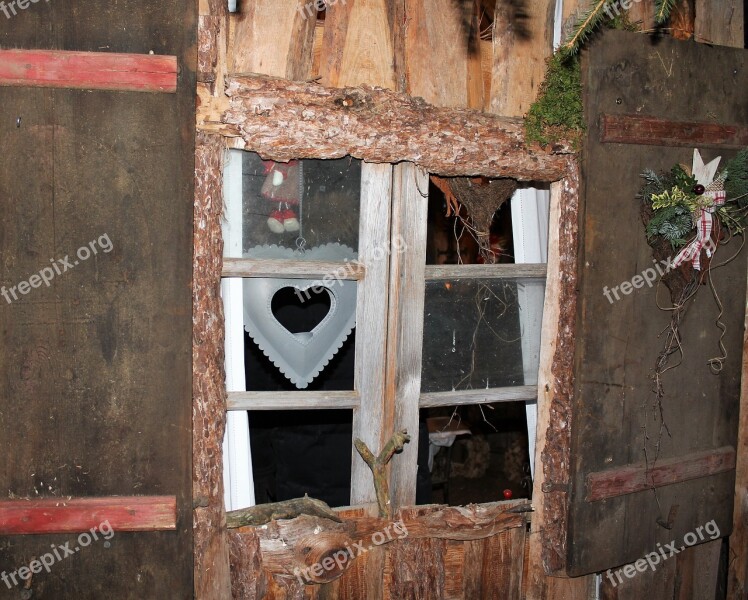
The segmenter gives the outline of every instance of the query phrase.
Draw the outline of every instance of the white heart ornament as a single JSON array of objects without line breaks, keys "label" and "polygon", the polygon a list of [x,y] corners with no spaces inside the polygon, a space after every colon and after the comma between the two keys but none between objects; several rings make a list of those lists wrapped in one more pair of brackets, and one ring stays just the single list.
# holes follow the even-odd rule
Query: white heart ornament
[{"label": "white heart ornament", "polygon": [[[342,346],[355,326],[357,285],[355,280],[334,280],[328,283],[318,280],[307,279],[245,278],[243,282],[244,300],[244,323],[245,329],[264,353],[297,388],[304,389],[317,377]],[[309,299],[309,288],[327,293],[330,298],[329,310],[322,320],[309,332],[292,333],[278,321],[272,311],[272,301],[277,292],[284,288],[294,288],[302,304]],[[244,256],[254,258],[287,258],[293,260],[339,261],[355,259],[356,255],[350,248],[337,244],[326,244],[302,252],[276,246],[261,246],[252,249]]]}]

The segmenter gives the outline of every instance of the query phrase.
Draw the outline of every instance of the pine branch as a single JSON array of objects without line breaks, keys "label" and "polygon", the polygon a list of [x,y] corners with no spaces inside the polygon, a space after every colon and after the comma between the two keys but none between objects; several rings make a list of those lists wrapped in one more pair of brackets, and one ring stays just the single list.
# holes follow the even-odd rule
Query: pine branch
[{"label": "pine branch", "polygon": [[670,15],[678,0],[655,0],[655,22],[657,25],[661,25],[669,19]]},{"label": "pine branch", "polygon": [[606,7],[607,9],[608,0],[595,0],[590,5],[588,9],[578,20],[573,32],[567,39],[561,49],[563,53],[573,54],[577,53],[582,44],[603,20]]}]

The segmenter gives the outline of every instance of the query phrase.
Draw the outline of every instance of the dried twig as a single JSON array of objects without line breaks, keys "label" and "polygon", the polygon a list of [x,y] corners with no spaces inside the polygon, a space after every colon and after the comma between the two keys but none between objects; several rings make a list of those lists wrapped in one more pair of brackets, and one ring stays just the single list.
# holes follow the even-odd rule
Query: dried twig
[{"label": "dried twig", "polygon": [[385,445],[379,455],[375,457],[369,448],[362,440],[358,439],[354,440],[354,445],[362,458],[372,470],[379,511],[380,518],[390,518],[389,486],[387,477],[386,466],[396,452],[402,451],[404,445],[410,441],[410,437],[405,429],[394,433],[390,439]]}]

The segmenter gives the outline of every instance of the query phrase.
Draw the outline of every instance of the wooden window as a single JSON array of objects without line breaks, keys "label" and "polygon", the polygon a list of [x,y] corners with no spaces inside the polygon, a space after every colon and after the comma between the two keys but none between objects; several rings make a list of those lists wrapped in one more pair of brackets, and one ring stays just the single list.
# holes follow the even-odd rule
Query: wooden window
[{"label": "wooden window", "polygon": [[[548,193],[527,188],[517,192],[510,208],[517,258],[513,264],[426,264],[427,260],[428,174],[410,165],[375,165],[346,158],[331,161],[263,162],[255,153],[234,150],[229,152],[225,172],[224,262],[222,291],[226,322],[226,361],[229,415],[224,446],[227,509],[235,509],[255,503],[247,411],[343,410],[352,412],[352,437],[361,439],[376,452],[382,447],[384,432],[405,427],[413,440],[394,461],[391,494],[399,505],[415,503],[419,414],[420,409],[514,401],[528,403],[530,457],[533,449],[540,325],[544,294]],[[256,388],[245,377],[245,336],[247,303],[271,303],[272,297],[259,296],[249,280],[297,282],[297,296],[310,283],[331,274],[356,285],[356,315],[353,387],[337,390],[321,389],[311,381],[295,381],[283,391]],[[371,472],[351,446],[351,505],[375,501]],[[287,211],[292,223],[289,232],[268,219],[285,216],[274,211]],[[346,248],[336,259],[324,254],[317,260],[318,248]],[[338,173],[331,179],[318,174],[325,170]],[[266,354],[282,353],[282,349],[263,349]],[[465,376],[469,362],[474,370]]]}]

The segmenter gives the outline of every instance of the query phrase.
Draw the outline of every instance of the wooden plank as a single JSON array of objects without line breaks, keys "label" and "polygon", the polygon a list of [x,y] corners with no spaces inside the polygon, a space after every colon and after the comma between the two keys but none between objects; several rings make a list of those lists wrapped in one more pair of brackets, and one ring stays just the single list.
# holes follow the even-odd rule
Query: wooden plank
[{"label": "wooden plank", "polygon": [[[356,324],[356,350],[354,372],[354,388],[362,394],[353,416],[353,439],[361,439],[371,448],[380,448],[386,442],[384,428],[384,377],[387,337],[387,321],[390,260],[388,256],[380,257],[381,249],[390,247],[390,216],[392,192],[392,167],[388,165],[377,165],[363,162],[361,176],[361,208],[359,220],[359,260],[367,269],[367,276],[358,286]],[[367,504],[376,502],[372,473],[356,450],[352,447],[351,504]]]},{"label": "wooden plank", "polygon": [[640,0],[631,5],[628,11],[628,16],[631,22],[640,24],[640,29],[644,32],[649,32],[653,30],[655,26],[654,19],[655,11],[654,0]]},{"label": "wooden plank", "polygon": [[625,114],[616,115],[604,113],[600,117],[600,142],[675,147],[685,147],[741,149],[748,144],[748,126],[740,125],[726,125],[709,122],[678,121],[648,116]]},{"label": "wooden plank", "polygon": [[718,592],[721,576],[719,567],[722,544],[721,538],[715,540],[684,549],[676,557],[677,564],[673,600],[712,600],[721,596]]},{"label": "wooden plank", "polygon": [[0,86],[41,87],[77,89],[175,93],[177,85],[177,57],[142,54],[40,50],[9,49],[0,51]]},{"label": "wooden plank", "polygon": [[339,1],[329,4],[326,12],[319,73],[321,84],[336,87],[367,85],[395,89],[394,57],[393,38],[388,17],[388,8],[386,0],[357,0],[348,2]]},{"label": "wooden plank", "polygon": [[294,391],[293,393],[283,392],[227,392],[226,410],[296,410],[319,409],[359,409],[361,405],[361,397],[358,391]]},{"label": "wooden plank", "polygon": [[[588,474],[642,463],[646,457],[651,467],[696,452],[736,445],[739,385],[745,293],[745,252],[711,275],[723,306],[722,322],[729,323],[723,341],[728,357],[718,377],[710,372],[708,362],[717,352],[721,331],[714,324],[715,298],[699,289],[678,332],[685,352],[679,365],[663,374],[663,413],[669,432],[660,434],[652,372],[664,343],[659,334],[670,324],[670,313],[657,307],[669,306],[669,293],[664,286],[641,289],[611,304],[602,292],[630,278],[652,266],[653,252],[648,243],[636,196],[641,186],[640,174],[646,167],[658,171],[691,161],[693,148],[601,143],[595,130],[600,113],[623,116],[646,110],[650,117],[673,121],[748,126],[748,71],[744,70],[745,54],[742,50],[710,47],[663,38],[655,45],[641,43],[637,34],[607,31],[587,55],[583,69],[588,135],[583,155],[586,189],[582,211],[583,240],[578,263],[582,266],[579,288],[577,340],[571,446],[572,451],[568,545],[563,555],[569,575],[581,574],[635,561],[661,543],[667,543],[712,520],[725,536],[731,531],[735,474],[728,470],[704,479],[687,480],[652,491],[615,497],[603,502],[585,502]],[[721,154],[723,166],[735,153],[723,147],[704,151],[707,161]],[[729,248],[719,249],[727,260],[732,254]],[[709,82],[718,80],[726,87],[714,88]]]},{"label": "wooden plank", "polygon": [[497,2],[494,20],[494,33],[493,37],[494,51],[493,70],[491,90],[490,112],[509,117],[522,117],[527,113],[538,92],[546,71],[545,61],[552,53],[555,1],[549,0],[536,0],[522,5],[521,12],[516,3],[510,2]]},{"label": "wooden plank", "polygon": [[475,404],[485,404],[499,402],[534,401],[537,397],[537,386],[514,386],[513,387],[497,388],[482,390],[462,390],[446,392],[437,392],[421,393],[418,406],[423,407],[453,406]]},{"label": "wooden plank", "polygon": [[748,295],[747,293],[745,308],[743,353],[742,358],[741,395],[739,414],[739,426],[738,431],[735,491],[733,520],[733,532],[729,539],[731,561],[730,559],[728,570],[728,598],[748,598]]},{"label": "wooden plank", "polygon": [[427,281],[451,279],[473,279],[477,278],[484,279],[523,278],[546,278],[547,265],[543,263],[531,264],[459,265],[426,265],[425,276]]},{"label": "wooden plank", "polygon": [[486,539],[484,543],[481,594],[480,599],[485,600],[499,598],[510,600],[521,600],[525,537],[526,533],[525,528],[516,528]]},{"label": "wooden plank", "polygon": [[745,39],[745,4],[740,0],[695,0],[695,40],[705,43],[738,48],[743,48]]},{"label": "wooden plank", "polygon": [[462,568],[463,592],[462,598],[466,600],[476,598],[481,598],[483,561],[483,556],[485,544],[485,540],[464,541],[464,558]]},{"label": "wooden plank", "polygon": [[223,265],[221,277],[280,277],[294,279],[310,279],[321,280],[328,277],[345,280],[359,280],[365,277],[366,267],[360,261],[342,262],[308,261],[293,259],[288,260],[233,258],[225,258]]},{"label": "wooden plank", "polygon": [[396,431],[406,429],[412,440],[391,462],[390,489],[392,509],[415,504],[419,427],[419,399],[421,382],[425,287],[426,240],[428,201],[428,174],[411,163],[396,165],[394,172],[391,234],[393,239],[406,239],[409,246],[409,251],[391,255],[389,305],[385,378],[384,414],[385,428],[383,433],[386,438]]},{"label": "wooden plank", "polygon": [[587,492],[585,498],[586,502],[592,502],[661,487],[731,471],[735,468],[736,455],[734,447],[727,447],[699,452],[658,461],[654,466],[641,464],[619,467],[587,474]]},{"label": "wooden plank", "polygon": [[[309,4],[295,0],[253,0],[242,5],[241,12],[230,19],[231,29],[229,34],[228,73],[256,73],[300,80],[308,79],[311,75],[316,10],[313,2]],[[306,6],[311,6],[312,10],[305,10]]]},{"label": "wooden plank", "polygon": [[408,23],[405,35],[405,54],[407,74],[407,90],[410,95],[421,97],[431,104],[446,107],[467,107],[479,109],[483,107],[481,62],[477,17],[474,2],[455,2],[451,0],[405,0]]},{"label": "wooden plank", "polygon": [[[602,573],[600,588],[600,600],[639,600],[645,598],[674,600],[678,561],[673,558],[656,564],[654,569],[648,568],[642,572],[636,569],[634,564],[621,566]],[[633,571],[635,574],[631,577],[627,576]],[[708,600],[714,600],[714,596],[710,596]]]},{"label": "wooden plank", "polygon": [[155,531],[176,529],[176,496],[142,496],[121,497],[111,496],[104,498],[52,498],[32,500],[13,500],[0,502],[0,535],[72,533],[88,531],[106,522],[112,531]]},{"label": "wooden plank", "polygon": [[227,78],[228,110],[222,111],[220,130],[240,138],[245,149],[257,152],[268,159],[283,161],[299,158],[339,158],[348,156],[378,163],[414,162],[431,173],[446,175],[479,175],[537,181],[553,181],[564,175],[565,157],[538,148],[525,146],[523,122],[518,119],[501,117],[466,109],[448,109],[431,106],[422,100],[380,88],[348,88],[340,90],[310,83],[294,83],[270,77]]}]

